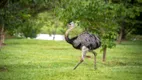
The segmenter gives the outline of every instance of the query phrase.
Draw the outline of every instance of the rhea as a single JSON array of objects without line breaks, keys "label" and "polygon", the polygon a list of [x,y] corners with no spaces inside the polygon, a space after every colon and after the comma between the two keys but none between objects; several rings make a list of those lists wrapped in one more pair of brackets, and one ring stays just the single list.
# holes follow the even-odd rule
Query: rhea
[{"label": "rhea", "polygon": [[69,38],[69,32],[75,28],[75,26],[73,22],[72,22],[67,25],[68,27],[67,31],[65,33],[65,40],[70,44],[76,49],[78,49],[82,51],[82,55],[80,61],[76,64],[78,65],[75,65],[74,69],[73,67],[74,70],[83,62],[85,57],[86,57],[86,53],[88,52],[92,52],[94,55],[94,69],[96,69],[96,57],[97,53],[94,51],[92,51],[100,47],[101,46],[101,42],[99,38],[95,35],[91,34],[88,32],[87,31],[82,33],[79,35],[75,37],[71,38]]}]

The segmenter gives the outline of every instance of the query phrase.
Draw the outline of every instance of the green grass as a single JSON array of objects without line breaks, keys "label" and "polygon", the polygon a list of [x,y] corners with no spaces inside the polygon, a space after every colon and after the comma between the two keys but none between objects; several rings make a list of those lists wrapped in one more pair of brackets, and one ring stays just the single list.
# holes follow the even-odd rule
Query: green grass
[{"label": "green grass", "polygon": [[107,60],[104,64],[102,61],[102,53],[99,49],[95,51],[98,53],[97,58],[97,70],[94,70],[93,63],[93,56],[90,52],[86,54],[91,56],[91,58],[86,58],[84,63],[81,64],[76,70],[72,70],[73,68],[77,63],[78,62],[81,55],[81,51],[77,50],[76,50],[70,45],[63,41],[48,41],[36,40],[16,39],[9,39],[5,41],[7,45],[2,48],[0,52],[0,80],[142,80],[142,41],[131,41],[123,42],[121,45],[117,45],[116,47],[112,49],[108,49],[107,54]]}]

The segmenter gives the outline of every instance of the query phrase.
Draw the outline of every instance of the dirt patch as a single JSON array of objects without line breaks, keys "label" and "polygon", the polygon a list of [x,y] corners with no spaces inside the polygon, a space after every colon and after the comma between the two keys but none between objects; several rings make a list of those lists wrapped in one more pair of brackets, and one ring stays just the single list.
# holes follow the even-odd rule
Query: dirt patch
[{"label": "dirt patch", "polygon": [[7,72],[9,70],[5,67],[0,67],[0,72]]},{"label": "dirt patch", "polygon": [[103,64],[107,65],[105,66],[125,66],[128,65],[124,62],[116,61],[110,61]]}]

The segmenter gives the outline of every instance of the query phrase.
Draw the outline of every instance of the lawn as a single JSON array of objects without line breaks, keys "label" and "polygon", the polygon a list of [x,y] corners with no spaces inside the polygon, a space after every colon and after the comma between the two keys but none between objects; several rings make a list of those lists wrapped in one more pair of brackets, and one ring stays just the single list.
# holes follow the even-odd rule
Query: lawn
[{"label": "lawn", "polygon": [[81,51],[77,50],[75,50],[72,46],[68,44],[64,41],[47,41],[43,40],[23,39],[9,39],[5,41],[7,45],[3,47],[0,51],[0,80],[142,80],[142,41],[126,41],[119,45],[111,49],[108,49],[107,54],[107,59],[105,63],[102,62],[102,52],[100,52],[100,49],[96,50],[97,54],[97,70],[94,70],[93,61],[93,54],[89,53],[86,54],[91,56],[91,58],[86,58],[84,63],[83,63],[75,70],[72,68],[76,65],[79,60],[81,56]]}]

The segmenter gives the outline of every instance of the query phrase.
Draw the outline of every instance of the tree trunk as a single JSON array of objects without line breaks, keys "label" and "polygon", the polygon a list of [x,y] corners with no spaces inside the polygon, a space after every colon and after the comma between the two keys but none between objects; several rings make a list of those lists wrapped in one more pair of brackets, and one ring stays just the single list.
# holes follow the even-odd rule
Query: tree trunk
[{"label": "tree trunk", "polygon": [[106,60],[106,54],[107,46],[105,45],[103,49],[103,62],[107,61]]},{"label": "tree trunk", "polygon": [[123,31],[121,27],[119,34],[117,41],[119,45],[120,44],[122,40]]},{"label": "tree trunk", "polygon": [[109,0],[109,3],[112,3],[112,0]]},{"label": "tree trunk", "polygon": [[127,37],[126,31],[125,27],[124,29],[123,27],[122,34],[122,40],[126,40],[126,35]]},{"label": "tree trunk", "polygon": [[118,38],[117,41],[119,45],[122,41],[122,39],[125,39],[126,35],[125,28],[126,24],[125,26],[125,22],[122,22],[121,25]]},{"label": "tree trunk", "polygon": [[0,25],[0,49],[2,46],[2,37],[3,29],[2,25]]},{"label": "tree trunk", "polygon": [[0,49],[4,43],[4,37],[5,39],[4,30],[4,24],[2,24],[4,23],[0,24]]},{"label": "tree trunk", "polygon": [[[2,45],[5,45],[5,41],[4,43],[5,39],[5,32],[3,31],[1,36],[2,38]],[[4,28],[3,27],[3,29],[4,29]]]}]

